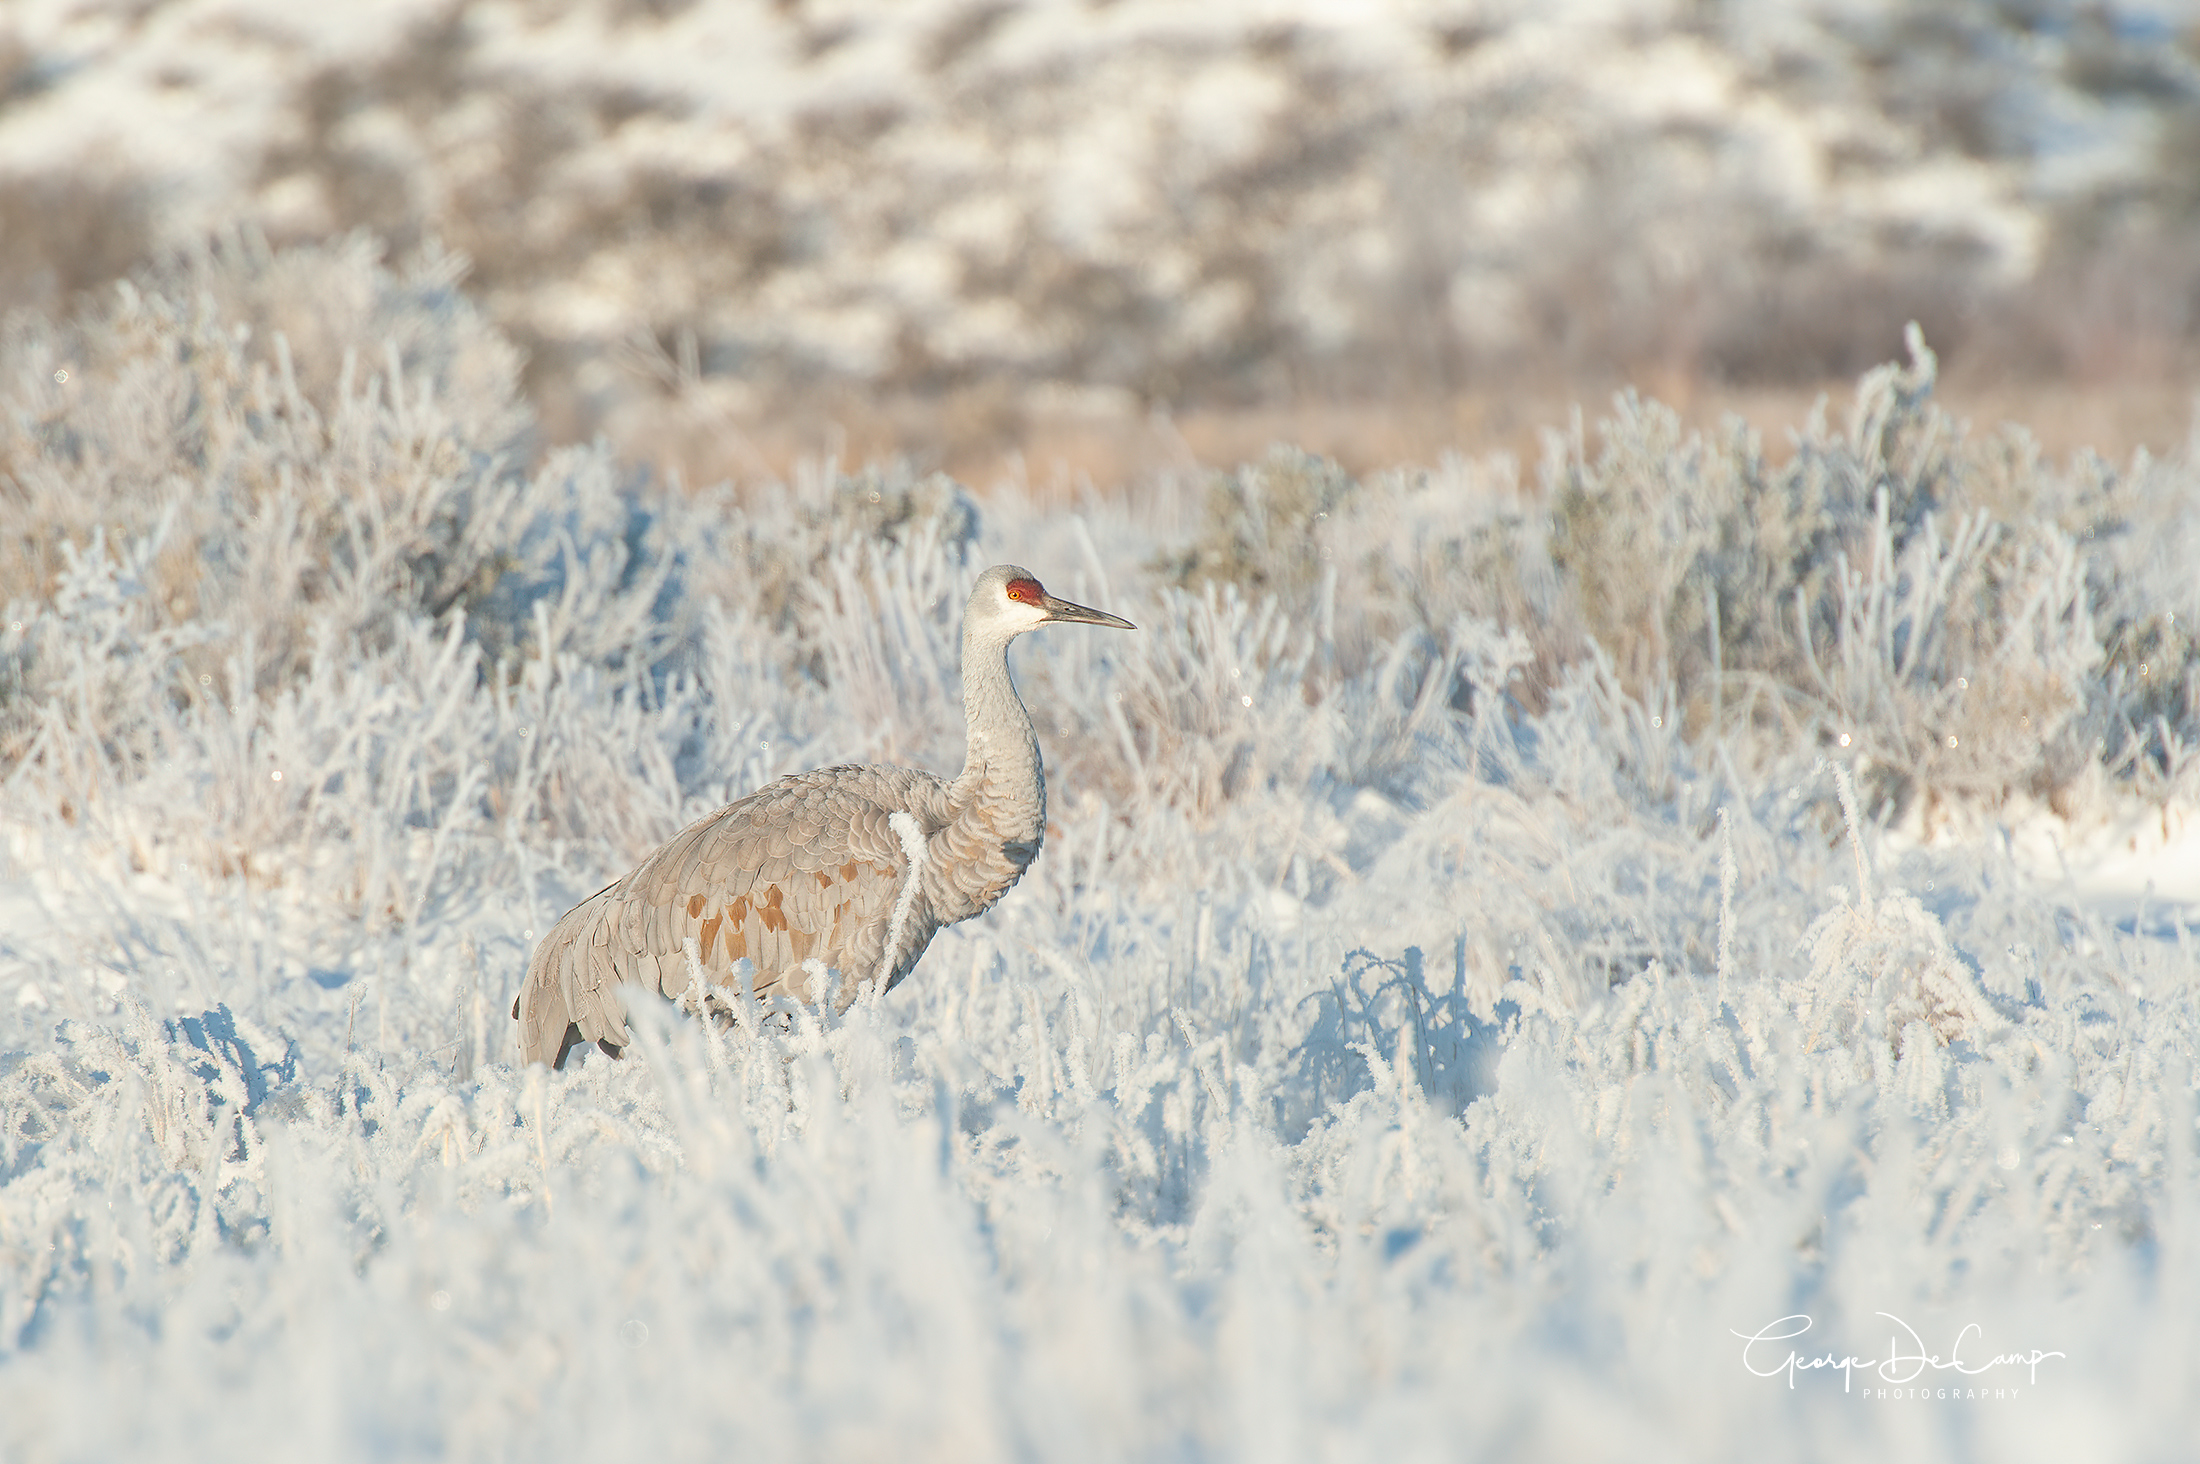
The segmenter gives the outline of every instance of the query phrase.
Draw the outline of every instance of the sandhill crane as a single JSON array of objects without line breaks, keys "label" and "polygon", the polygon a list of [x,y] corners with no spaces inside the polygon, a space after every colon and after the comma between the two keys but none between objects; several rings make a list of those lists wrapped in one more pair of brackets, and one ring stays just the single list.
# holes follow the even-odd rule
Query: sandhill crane
[{"label": "sandhill crane", "polygon": [[566,913],[536,946],[514,1011],[523,1059],[562,1067],[571,1047],[592,1041],[615,1058],[629,1041],[620,988],[629,985],[676,998],[691,988],[690,943],[709,986],[724,986],[742,957],[752,962],[757,995],[780,989],[805,1002],[819,998],[829,969],[841,974],[837,999],[844,1008],[866,982],[889,990],[912,970],[938,928],[987,911],[1018,879],[1039,852],[1044,830],[1045,789],[1038,745],[1006,664],[1012,638],[1045,624],[1071,622],[1135,629],[1120,617],[1055,598],[1026,569],[1001,564],[979,575],[964,615],[961,660],[967,730],[966,765],[952,782],[925,771],[889,766],[837,766],[787,776],[689,826],[618,881]]}]

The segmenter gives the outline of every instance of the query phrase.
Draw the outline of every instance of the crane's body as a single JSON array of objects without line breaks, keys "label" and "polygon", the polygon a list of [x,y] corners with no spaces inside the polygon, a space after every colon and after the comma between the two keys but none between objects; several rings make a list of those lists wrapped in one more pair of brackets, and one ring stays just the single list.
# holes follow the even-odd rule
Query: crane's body
[{"label": "crane's body", "polygon": [[889,990],[912,970],[938,928],[983,913],[1018,880],[1040,850],[1045,822],[1044,776],[1032,725],[1009,676],[1005,652],[1013,637],[1045,623],[1068,622],[1134,628],[1123,619],[1051,597],[1027,571],[997,565],[979,576],[964,618],[962,660],[967,736],[966,766],[952,781],[923,771],[889,766],[838,766],[787,776],[689,826],[621,879],[565,914],[536,947],[514,1009],[523,1059],[562,1066],[572,1046],[592,1041],[615,1056],[630,1040],[622,1005],[631,987],[677,997],[691,986],[690,942],[707,987],[732,986],[735,961],[751,961],[755,994],[783,991],[804,1002],[824,998],[828,973],[839,972],[838,1002],[845,1007],[867,983]]}]

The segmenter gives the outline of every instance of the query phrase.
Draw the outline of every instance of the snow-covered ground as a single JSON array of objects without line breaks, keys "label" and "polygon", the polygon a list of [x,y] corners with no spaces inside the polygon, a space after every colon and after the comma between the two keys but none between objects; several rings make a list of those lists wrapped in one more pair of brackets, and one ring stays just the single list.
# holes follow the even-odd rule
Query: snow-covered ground
[{"label": "snow-covered ground", "polygon": [[[1676,441],[1642,403],[1621,403],[1599,450],[1557,443],[1533,514],[1470,469],[1355,484],[1305,461],[1141,488],[1057,515],[903,476],[813,474],[747,506],[644,489],[599,446],[522,467],[514,356],[433,261],[391,276],[360,246],[218,260],[55,327],[17,320],[0,348],[8,603],[0,637],[0,1458],[50,1460],[250,1458],[2159,1459],[2200,1437],[2192,823],[2191,464],[2041,466],[2008,444],[1957,448],[1924,403],[1928,363],[1873,374],[1850,421],[1752,479],[1746,444]],[[689,819],[783,771],[848,758],[956,764],[955,616],[977,568],[1008,558],[1142,630],[1030,636],[1013,658],[1049,763],[1052,827],[1032,873],[992,914],[946,932],[892,996],[764,1032],[648,1018],[630,1060],[518,1069],[506,1006],[546,922]]]}]

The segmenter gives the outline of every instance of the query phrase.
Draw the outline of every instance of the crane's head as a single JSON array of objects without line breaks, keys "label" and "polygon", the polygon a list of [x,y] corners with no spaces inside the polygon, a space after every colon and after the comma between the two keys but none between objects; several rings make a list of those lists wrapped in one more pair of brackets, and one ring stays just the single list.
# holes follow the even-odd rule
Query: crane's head
[{"label": "crane's head", "polygon": [[1048,623],[1087,623],[1126,629],[1137,628],[1120,617],[1051,596],[1029,571],[1014,565],[998,565],[985,570],[977,579],[966,613],[966,634],[1005,641],[1023,632]]}]

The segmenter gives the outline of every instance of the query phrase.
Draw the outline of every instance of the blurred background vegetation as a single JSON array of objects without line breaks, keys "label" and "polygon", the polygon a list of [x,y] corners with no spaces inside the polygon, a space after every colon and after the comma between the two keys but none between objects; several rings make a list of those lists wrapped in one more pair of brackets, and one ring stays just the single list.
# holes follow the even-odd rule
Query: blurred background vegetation
[{"label": "blurred background vegetation", "polygon": [[1706,427],[1731,410],[1774,430],[1797,425],[1820,390],[1901,355],[1904,324],[1917,320],[1942,363],[1941,391],[1986,424],[2021,419],[2052,450],[2175,446],[2188,431],[2200,322],[2200,39],[2190,8],[2050,0],[1927,0],[1886,6],[1662,0],[1613,7],[1443,0],[1380,7],[1345,25],[1319,7],[945,0],[888,7],[814,0],[432,0],[323,4],[309,18],[200,0],[21,3],[0,16],[0,305],[53,311],[148,262],[242,226],[283,245],[365,230],[400,255],[430,240],[470,261],[469,286],[524,357],[522,380],[546,445],[607,434],[624,456],[701,481],[769,482],[803,456],[910,457],[971,479],[1110,484],[1147,470],[1251,460],[1282,439],[1361,469],[1497,449],[1527,460],[1570,405],[1634,384]]}]

